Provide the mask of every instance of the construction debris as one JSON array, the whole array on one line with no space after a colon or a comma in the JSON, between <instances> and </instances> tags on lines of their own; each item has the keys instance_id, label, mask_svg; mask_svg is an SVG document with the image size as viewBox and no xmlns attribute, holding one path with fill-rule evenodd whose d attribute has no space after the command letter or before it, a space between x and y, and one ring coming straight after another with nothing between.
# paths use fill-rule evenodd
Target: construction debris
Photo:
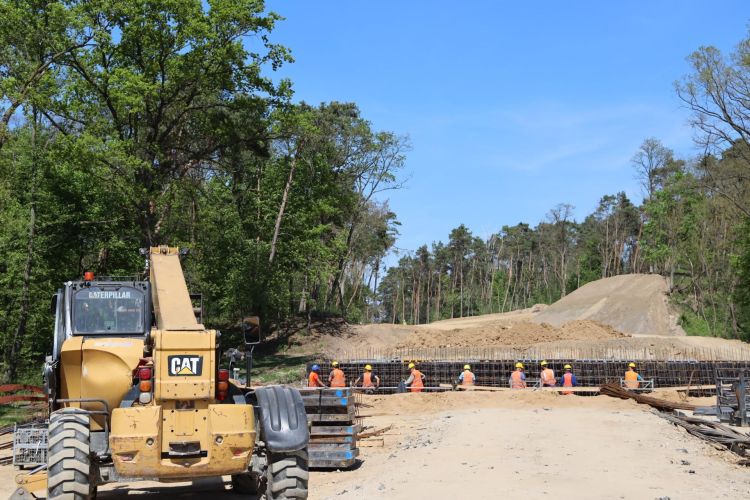
<instances>
[{"instance_id":1,"label":"construction debris","mask_svg":"<svg viewBox=\"0 0 750 500\"><path fill-rule=\"evenodd\" d=\"M393 428L392 424L380 429L369 431L363 432L358 435L358 439L365 439L374 437L379 436L387 432Z\"/></svg>"},{"instance_id":2,"label":"construction debris","mask_svg":"<svg viewBox=\"0 0 750 500\"><path fill-rule=\"evenodd\" d=\"M361 447L369 448L376 447L384 447L384 439L382 438L377 438L373 439L370 439L358 442L358 446Z\"/></svg>"},{"instance_id":3,"label":"construction debris","mask_svg":"<svg viewBox=\"0 0 750 500\"><path fill-rule=\"evenodd\" d=\"M614 383L609 383L601 386L600 393L602 394L623 399L633 399L639 403L648 405L663 411L672 411L677 409L690 410L695 410L698 406L687 403L666 401L662 399L644 395L625 389Z\"/></svg>"},{"instance_id":4,"label":"construction debris","mask_svg":"<svg viewBox=\"0 0 750 500\"><path fill-rule=\"evenodd\" d=\"M750 448L750 436L739 432L725 425L700 418L681 415L655 412L658 415L674 424L685 428L690 434L707 441L721 445L740 456L746 457ZM749 465L750 461L745 461L743 465Z\"/></svg>"}]
</instances>

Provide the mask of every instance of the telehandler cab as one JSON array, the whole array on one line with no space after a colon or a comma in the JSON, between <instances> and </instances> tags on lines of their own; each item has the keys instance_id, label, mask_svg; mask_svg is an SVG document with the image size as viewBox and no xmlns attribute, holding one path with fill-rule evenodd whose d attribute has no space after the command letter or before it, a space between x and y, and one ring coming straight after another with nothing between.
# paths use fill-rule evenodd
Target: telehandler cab
<instances>
[{"instance_id":1,"label":"telehandler cab","mask_svg":"<svg viewBox=\"0 0 750 500\"><path fill-rule=\"evenodd\" d=\"M88 272L83 281L66 283L55 295L55 320L53 353L47 360L44 373L50 408L47 486L49 499L90 499L96 494L97 486L109 482L142 479L173 481L231 474L234 489L270 499L307 498L309 431L303 403L298 390L281 386L247 388L230 379L228 370L220 368L220 332L206 329L198 320L186 285L177 248L161 246L142 251L146 257L150 278L144 281L97 280ZM248 348L259 341L258 322L246 320L245 337Z\"/></svg>"}]
</instances>

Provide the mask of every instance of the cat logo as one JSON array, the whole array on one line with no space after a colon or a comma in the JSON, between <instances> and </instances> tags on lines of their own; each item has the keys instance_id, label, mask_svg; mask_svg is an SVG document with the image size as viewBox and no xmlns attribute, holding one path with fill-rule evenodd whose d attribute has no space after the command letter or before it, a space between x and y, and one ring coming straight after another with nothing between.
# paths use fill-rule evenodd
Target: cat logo
<instances>
[{"instance_id":1,"label":"cat logo","mask_svg":"<svg viewBox=\"0 0 750 500\"><path fill-rule=\"evenodd\" d=\"M202 356L186 355L174 355L168 357L169 373L170 376L199 376L202 372Z\"/></svg>"}]
</instances>

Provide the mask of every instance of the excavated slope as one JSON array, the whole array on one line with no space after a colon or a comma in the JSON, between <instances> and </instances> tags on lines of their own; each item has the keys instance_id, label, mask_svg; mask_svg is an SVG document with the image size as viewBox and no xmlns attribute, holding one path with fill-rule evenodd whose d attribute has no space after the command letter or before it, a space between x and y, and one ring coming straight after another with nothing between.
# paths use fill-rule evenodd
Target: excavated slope
<instances>
[{"instance_id":1,"label":"excavated slope","mask_svg":"<svg viewBox=\"0 0 750 500\"><path fill-rule=\"evenodd\" d=\"M648 274L631 274L602 279L587 284L558 301L534 316L533 321L537 323L547 323L558 327L572 320L592 320L609 326L621 332L633 335L647 335L666 336L685 335L669 305L667 280L663 276Z\"/></svg>"}]
</instances>

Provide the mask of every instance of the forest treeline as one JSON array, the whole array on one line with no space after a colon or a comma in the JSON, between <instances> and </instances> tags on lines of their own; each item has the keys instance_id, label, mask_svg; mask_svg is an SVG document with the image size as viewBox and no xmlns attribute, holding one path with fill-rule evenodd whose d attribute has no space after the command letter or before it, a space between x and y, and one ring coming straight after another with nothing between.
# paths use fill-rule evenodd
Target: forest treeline
<instances>
[{"instance_id":1,"label":"forest treeline","mask_svg":"<svg viewBox=\"0 0 750 500\"><path fill-rule=\"evenodd\" d=\"M336 311L356 320L366 314L383 257L394 243L397 219L379 194L398 187L409 140L392 132L375 130L354 103L330 102L315 106L293 102L292 82L272 77L274 69L293 60L289 50L270 41L277 17L256 0L179 0L171 2L136 0L52 1L0 0L0 335L2 378L37 380L40 362L50 349L52 332L51 296L61 284L90 270L101 276L143 276L144 262L137 249L164 243L191 249L184 264L191 289L203 294L208 325L233 329L245 315L259 314L268 328L296 315L309 316L317 311Z\"/></svg>"},{"instance_id":2,"label":"forest treeline","mask_svg":"<svg viewBox=\"0 0 750 500\"><path fill-rule=\"evenodd\" d=\"M245 315L260 314L266 329L321 314L341 314L350 321L391 321L416 323L551 302L590 280L621 273L654 272L671 276L691 330L742 338L750 326L749 141L750 41L741 43L734 54L725 57L713 48L700 48L692 57L694 72L677 85L679 97L693 110L696 133L705 140L705 152L699 158L679 159L657 140L646 140L634 161L646 189L645 202L637 207L622 193L604 197L596 211L581 222L574 222L570 205L555 206L543 224L509 226L485 241L461 227L452 232L448 242L421 248L386 271L383 264L397 237L398 220L386 202L387 191L401 187L409 141L404 135L375 129L354 103L332 101L316 105L295 101L292 82L275 77L275 69L292 62L291 50L272 42L274 25L281 19L257 0L175 0L167 3L141 0L0 0L0 379L38 381L38 368L50 348L52 332L51 296L61 283L92 271L101 276L143 276L144 262L137 249L163 243L191 249L184 263L191 290L203 293L207 325L235 329Z\"/></svg>"},{"instance_id":3,"label":"forest treeline","mask_svg":"<svg viewBox=\"0 0 750 500\"><path fill-rule=\"evenodd\" d=\"M502 227L499 232L483 239L462 225L450 231L447 242L434 242L402 256L397 265L390 268L378 287L385 321L418 324L442 319L508 311L554 301L592 280L628 273L657 273L669 278L672 297L680 311L680 322L688 333L750 340L750 132L750 39L742 41L728 57L712 47L702 47L689 57L694 72L675 84L677 97L692 113L691 123L701 151L695 158L679 158L657 138L646 139L632 157L633 172L642 184L643 202L636 206L623 191L601 197L596 210L579 222L573 219L573 206L564 203L551 208L545 220L533 227L525 223Z\"/></svg>"}]
</instances>

